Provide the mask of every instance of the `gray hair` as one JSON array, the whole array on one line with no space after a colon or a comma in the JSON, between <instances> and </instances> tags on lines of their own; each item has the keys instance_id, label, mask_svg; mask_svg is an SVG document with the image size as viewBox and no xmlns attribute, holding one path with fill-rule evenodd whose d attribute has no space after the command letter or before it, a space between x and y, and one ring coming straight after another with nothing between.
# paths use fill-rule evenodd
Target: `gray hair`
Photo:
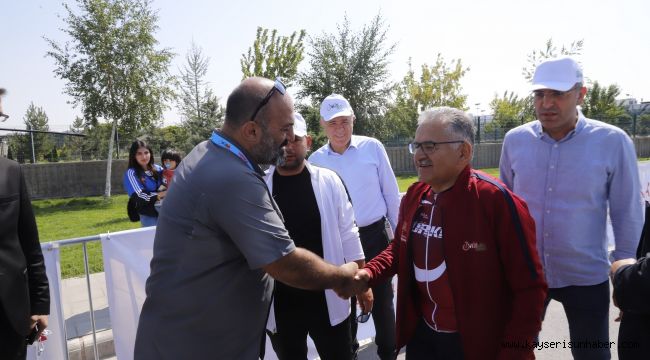
<instances>
[{"instance_id":1,"label":"gray hair","mask_svg":"<svg viewBox=\"0 0 650 360\"><path fill-rule=\"evenodd\" d=\"M418 126L424 123L441 122L446 125L446 129L449 136L459 136L462 140L466 141L473 146L474 142L475 127L472 118L465 112L459 109L448 107L437 107L422 112L418 118Z\"/></svg>"}]
</instances>

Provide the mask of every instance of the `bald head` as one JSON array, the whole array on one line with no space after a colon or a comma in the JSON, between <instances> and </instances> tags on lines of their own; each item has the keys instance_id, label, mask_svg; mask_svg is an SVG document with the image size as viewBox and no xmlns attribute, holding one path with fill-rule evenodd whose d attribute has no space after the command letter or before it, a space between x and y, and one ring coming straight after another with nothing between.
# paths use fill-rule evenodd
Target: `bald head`
<instances>
[{"instance_id":1,"label":"bald head","mask_svg":"<svg viewBox=\"0 0 650 360\"><path fill-rule=\"evenodd\" d=\"M269 79L258 77L251 77L244 80L232 91L227 100L225 119L225 125L233 129L238 128L246 122L252 120L253 113L273 87L275 83ZM256 117L264 126L268 121L265 111L265 107L261 108Z\"/></svg>"}]
</instances>

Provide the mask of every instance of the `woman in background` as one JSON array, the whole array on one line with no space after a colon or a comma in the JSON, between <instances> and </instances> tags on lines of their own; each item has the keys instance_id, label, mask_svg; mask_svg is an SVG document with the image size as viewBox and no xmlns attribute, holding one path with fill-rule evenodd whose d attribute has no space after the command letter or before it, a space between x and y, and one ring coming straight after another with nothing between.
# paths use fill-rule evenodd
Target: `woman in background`
<instances>
[{"instance_id":1,"label":"woman in background","mask_svg":"<svg viewBox=\"0 0 650 360\"><path fill-rule=\"evenodd\" d=\"M156 202L163 199L167 191L158 191L162 183L162 169L159 165L155 165L153 153L149 145L145 142L141 140L135 140L130 147L128 168L124 176L123 185L129 196L129 217L134 220L132 213L139 215L139 219L143 227L154 226L157 224L158 213L155 206Z\"/></svg>"}]
</instances>

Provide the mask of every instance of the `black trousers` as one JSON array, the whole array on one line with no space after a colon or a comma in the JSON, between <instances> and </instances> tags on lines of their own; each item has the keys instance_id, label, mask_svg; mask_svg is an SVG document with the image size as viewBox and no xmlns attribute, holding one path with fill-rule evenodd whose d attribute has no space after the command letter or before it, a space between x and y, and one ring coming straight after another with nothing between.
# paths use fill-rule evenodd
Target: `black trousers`
<instances>
[{"instance_id":1,"label":"black trousers","mask_svg":"<svg viewBox=\"0 0 650 360\"><path fill-rule=\"evenodd\" d=\"M437 332L433 330L425 323L423 319L420 319L415 332L412 338L406 346L406 360L463 360L463 353L461 339L459 333L449 333Z\"/></svg>"},{"instance_id":2,"label":"black trousers","mask_svg":"<svg viewBox=\"0 0 650 360\"><path fill-rule=\"evenodd\" d=\"M396 343L395 336L395 314L393 300L394 295L391 282L387 281L372 288L374 298L374 302L372 312L372 318L376 332L375 337L375 343L377 346L377 354L381 360L393 360ZM383 251L387 246L390 241L386 232L385 225L385 219L383 218L378 221L370 225L359 229L360 237L365 256L366 261L369 261ZM351 324L353 340L353 354L357 352L359 346L356 338L358 325L356 321L356 299L353 297L353 305L350 324Z\"/></svg>"},{"instance_id":3,"label":"black trousers","mask_svg":"<svg viewBox=\"0 0 650 360\"><path fill-rule=\"evenodd\" d=\"M5 360L24 360L26 357L26 342L25 337L18 334L10 323L0 305L0 359Z\"/></svg>"},{"instance_id":4,"label":"black trousers","mask_svg":"<svg viewBox=\"0 0 650 360\"><path fill-rule=\"evenodd\" d=\"M607 360L611 358L609 346L593 347L585 345L594 342L599 342L603 344L609 344L609 307L610 303L609 280L599 284L590 286L569 286L561 288L549 288L544 310L544 316L550 300L556 300L563 305L569 326L570 339L572 343L571 352L574 360Z\"/></svg>"},{"instance_id":5,"label":"black trousers","mask_svg":"<svg viewBox=\"0 0 650 360\"><path fill-rule=\"evenodd\" d=\"M277 333L273 334L267 331L274 350L280 360L307 360L307 334L311 337L321 359L326 360L352 360L351 344L350 319L348 318L335 326L331 326L326 305L318 306L279 313L276 311L276 317Z\"/></svg>"}]
</instances>

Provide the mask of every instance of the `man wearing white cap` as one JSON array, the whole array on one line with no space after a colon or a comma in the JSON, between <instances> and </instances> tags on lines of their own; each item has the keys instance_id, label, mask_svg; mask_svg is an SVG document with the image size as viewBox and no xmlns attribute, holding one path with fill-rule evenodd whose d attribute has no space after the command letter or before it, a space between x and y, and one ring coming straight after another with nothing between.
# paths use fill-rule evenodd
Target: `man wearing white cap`
<instances>
[{"instance_id":1,"label":"man wearing white cap","mask_svg":"<svg viewBox=\"0 0 650 360\"><path fill-rule=\"evenodd\" d=\"M355 261L361 269L365 263L353 209L344 185L336 173L328 169L313 166L306 161L306 156L313 140L307 133L306 121L296 112L294 120L294 139L288 142L276 168L271 166L266 177L267 185L283 215L285 225L296 246L310 250L332 264L338 265ZM339 298L332 290L318 291L298 289L276 280L273 302L267 325L274 349L280 359L307 359L307 334L313 339L321 359L352 360L352 340L350 332L350 301ZM368 311L372 308L372 291L367 291L362 297L362 307Z\"/></svg>"},{"instance_id":2,"label":"man wearing white cap","mask_svg":"<svg viewBox=\"0 0 650 360\"><path fill-rule=\"evenodd\" d=\"M385 225L387 220L392 230L395 229L399 207L399 192L396 179L393 172L386 152L382 144L376 139L363 136L352 135L355 116L349 103L342 95L332 94L324 99L320 107L321 123L329 141L310 156L309 160L314 164L329 168L337 172L343 180L350 194L366 260L370 260L384 250L391 240ZM388 281L372 288L374 296L374 303L372 314L376 332L375 341L380 359L392 359L395 346L395 321L392 284ZM352 322L353 335L356 340L356 323Z\"/></svg>"},{"instance_id":3,"label":"man wearing white cap","mask_svg":"<svg viewBox=\"0 0 650 360\"><path fill-rule=\"evenodd\" d=\"M536 223L537 248L541 258L549 288L546 304L552 299L562 303L568 320L574 359L610 359L608 328L609 298L608 272L609 268L606 226L608 209L612 222L615 246L611 255L614 260L634 257L643 224L643 211L635 150L631 139L619 128L602 122L586 118L577 108L583 101L587 90L583 85L582 70L576 61L568 57L544 61L537 67L532 81L533 99L538 120L520 126L508 132L504 140L500 163L500 172L503 182L527 202Z\"/></svg>"}]
</instances>

